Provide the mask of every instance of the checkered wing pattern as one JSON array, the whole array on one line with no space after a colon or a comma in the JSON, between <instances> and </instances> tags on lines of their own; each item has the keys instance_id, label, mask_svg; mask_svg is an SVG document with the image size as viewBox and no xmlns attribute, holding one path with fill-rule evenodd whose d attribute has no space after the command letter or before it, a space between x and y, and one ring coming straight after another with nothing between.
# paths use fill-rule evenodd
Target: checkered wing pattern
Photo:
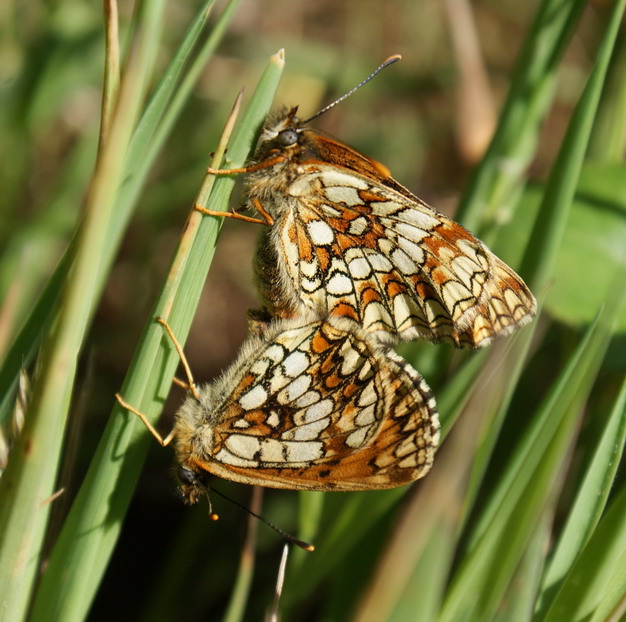
<instances>
[{"instance_id":1,"label":"checkered wing pattern","mask_svg":"<svg viewBox=\"0 0 626 622\"><path fill-rule=\"evenodd\" d=\"M421 478L430 468L439 436L438 420L434 399L426 383L412 367L392 351L371 340L354 322L339 317L324 321L288 320L269 327L265 335L255 337L245 346L239 359L217 384L204 391L201 403L190 397L180 410L177 421L177 455L181 465L196 472L206 472L235 481L278 488L318 490L364 490L390 488Z\"/></svg>"},{"instance_id":2,"label":"checkered wing pattern","mask_svg":"<svg viewBox=\"0 0 626 622\"><path fill-rule=\"evenodd\" d=\"M261 277L261 290L266 300L279 298L272 311L278 315L297 314L304 308L320 310L353 319L363 325L366 331L407 340L418 338L450 342L458 346L476 347L486 345L495 336L506 334L529 321L536 310L534 298L522 280L467 230L420 201L370 181L364 177L316 163L310 167L316 170L300 177L292 186L286 201L289 208L281 210L272 239L264 241L274 247L272 260L277 262L274 281ZM298 192L301 187L314 188L314 192ZM267 289L281 288L279 297Z\"/></svg>"}]
</instances>

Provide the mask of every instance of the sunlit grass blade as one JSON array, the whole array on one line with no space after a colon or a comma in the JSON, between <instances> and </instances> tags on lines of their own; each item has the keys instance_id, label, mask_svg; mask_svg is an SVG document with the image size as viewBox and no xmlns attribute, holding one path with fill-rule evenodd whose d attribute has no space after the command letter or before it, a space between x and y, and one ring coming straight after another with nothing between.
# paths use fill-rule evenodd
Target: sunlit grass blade
<instances>
[{"instance_id":1,"label":"sunlit grass blade","mask_svg":"<svg viewBox=\"0 0 626 622\"><path fill-rule=\"evenodd\" d=\"M558 622L566 620L620 621L625 611L626 587L626 487L622 486L567 578L546 616L541 618L547 622Z\"/></svg>"},{"instance_id":2,"label":"sunlit grass blade","mask_svg":"<svg viewBox=\"0 0 626 622\"><path fill-rule=\"evenodd\" d=\"M43 503L53 493L77 362L91 313L99 293L96 284L103 268L101 258L108 243L107 232L115 211L115 197L123 176L123 159L147 86L148 77L156 54L162 11L161 2L154 2L140 8L138 18L139 32L128 61L109 135L95 170L78 234L72 267L62 289L55 323L43 347L41 366L33 386L33 395L25 425L0 484L0 531L2 538L0 553L0 566L11 569L10 580L0 583L0 597L7 619L18 621L25 615L33 582L36 576L50 505Z\"/></svg>"},{"instance_id":3,"label":"sunlit grass blade","mask_svg":"<svg viewBox=\"0 0 626 622\"><path fill-rule=\"evenodd\" d=\"M101 154L108 137L118 96L121 76L121 55L119 33L119 19L118 6L116 0L107 0L103 3L104 13L105 41L105 58L101 107L101 115L99 139L99 151Z\"/></svg>"},{"instance_id":4,"label":"sunlit grass blade","mask_svg":"<svg viewBox=\"0 0 626 622\"><path fill-rule=\"evenodd\" d=\"M34 621L51 619L81 620L85 615L113 550L151 437L141 422L133 415L115 405L102 439L51 556L46 574L38 592L33 615ZM221 222L216 218L206 218L194 209L190 216L162 292L152 312L166 318L180 342L184 343L211 261ZM179 361L170 343L163 336L162 328L150 317L121 391L123 397L152 420L157 418ZM270 60L241 123L235 130L228 147L229 162L241 166L253 145L255 137L267 113L282 71L283 57L281 52ZM207 177L199 194L198 203L202 205L209 201L213 210L225 210L235 181L230 178Z\"/></svg>"},{"instance_id":5,"label":"sunlit grass blade","mask_svg":"<svg viewBox=\"0 0 626 622\"><path fill-rule=\"evenodd\" d=\"M626 71L626 41L625 37L619 37L616 44L606 85L593 134L590 143L588 155L589 160L599 163L612 163L623 164L626 147L626 82L624 78Z\"/></svg>"},{"instance_id":6,"label":"sunlit grass blade","mask_svg":"<svg viewBox=\"0 0 626 622\"><path fill-rule=\"evenodd\" d=\"M417 563L409 577L404 590L397 600L389 620L395 622L431 622L436 619L446 586L450 565L454 555L453 545L455 529L449 524L438 524L431 532L429 539ZM416 595L421 595L417 604Z\"/></svg>"},{"instance_id":7,"label":"sunlit grass blade","mask_svg":"<svg viewBox=\"0 0 626 622\"><path fill-rule=\"evenodd\" d=\"M564 2L560 0L543 0L518 60L507 101L501 114L494 137L486 154L471 181L457 212L457 218L467 227L477 233L491 227L494 222L507 222L523 185L523 177L534 152L539 130L553 97L557 69L564 50L571 37L576 22L587 3L583 0ZM489 243L489 239L482 236Z\"/></svg>"},{"instance_id":8,"label":"sunlit grass blade","mask_svg":"<svg viewBox=\"0 0 626 622\"><path fill-rule=\"evenodd\" d=\"M580 553L591 537L604 510L609 494L613 488L616 472L621 460L626 440L626 381L625 381L608 420L606 427L587 470L549 563L543 580L540 607L537 619L542 619L541 611L545 612L550 605L559 587L569 572Z\"/></svg>"},{"instance_id":9,"label":"sunlit grass blade","mask_svg":"<svg viewBox=\"0 0 626 622\"><path fill-rule=\"evenodd\" d=\"M549 543L554 516L554 506L549 504L540 517L520 562L493 618L493 622L526 622L531 618L545 558L545 552Z\"/></svg>"},{"instance_id":10,"label":"sunlit grass blade","mask_svg":"<svg viewBox=\"0 0 626 622\"><path fill-rule=\"evenodd\" d=\"M552 274L556 255L562 242L565 226L571 207L594 122L613 50L624 10L624 0L618 0L615 5L604 35L597 57L595 65L573 114L549 179L520 270L529 285L537 291L543 290ZM537 248L543 249L541 253L536 253Z\"/></svg>"}]
</instances>

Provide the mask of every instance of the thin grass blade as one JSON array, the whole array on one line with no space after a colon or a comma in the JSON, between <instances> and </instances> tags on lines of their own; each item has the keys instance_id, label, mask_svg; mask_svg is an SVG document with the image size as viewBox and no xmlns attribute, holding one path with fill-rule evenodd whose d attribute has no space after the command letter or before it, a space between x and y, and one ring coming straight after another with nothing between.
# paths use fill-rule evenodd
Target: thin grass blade
<instances>
[{"instance_id":1,"label":"thin grass blade","mask_svg":"<svg viewBox=\"0 0 626 622\"><path fill-rule=\"evenodd\" d=\"M0 547L0 567L13 569L10 580L0 583L0 597L7 619L21 620L25 614L36 574L50 506L43 503L53 493L78 357L90 316L98 294L94 277L102 268L101 258L108 243L106 233L115 210L115 197L122 178L122 163L147 85L147 80L155 57L162 12L161 2L154 2L140 9L139 23L141 27L120 90L120 95L108 140L95 171L77 239L76 253L59 301L57 320L43 348L41 368L33 387L33 397L24 429L12 454L8 467L0 483L0 532L3 537Z\"/></svg>"},{"instance_id":2,"label":"thin grass blade","mask_svg":"<svg viewBox=\"0 0 626 622\"><path fill-rule=\"evenodd\" d=\"M622 487L565 581L546 616L541 619L547 622L559 622L563 620L586 620L601 621L622 619L618 612L621 607L622 613L626 596L626 487Z\"/></svg>"},{"instance_id":3,"label":"thin grass blade","mask_svg":"<svg viewBox=\"0 0 626 622\"><path fill-rule=\"evenodd\" d=\"M597 447L553 554L542 582L542 595L540 607L537 613L537 620L543 619L544 615L580 553L591 537L601 517L614 484L618 466L621 461L626 440L626 380L611 412L603 435Z\"/></svg>"},{"instance_id":4,"label":"thin grass blade","mask_svg":"<svg viewBox=\"0 0 626 622\"><path fill-rule=\"evenodd\" d=\"M541 124L552 101L557 70L564 50L571 37L579 17L587 3L583 0L564 2L560 0L543 0L515 68L510 92L499 120L496 132L489 148L479 167L476 171L457 211L457 218L467 227L477 233L497 222L507 221L523 186L522 178L533 155Z\"/></svg>"}]
</instances>

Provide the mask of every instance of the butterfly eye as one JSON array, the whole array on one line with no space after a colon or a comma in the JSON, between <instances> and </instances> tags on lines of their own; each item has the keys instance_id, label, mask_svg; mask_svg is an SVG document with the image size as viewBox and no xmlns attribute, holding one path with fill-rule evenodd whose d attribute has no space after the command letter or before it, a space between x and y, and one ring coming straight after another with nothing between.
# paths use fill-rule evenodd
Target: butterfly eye
<instances>
[{"instance_id":1,"label":"butterfly eye","mask_svg":"<svg viewBox=\"0 0 626 622\"><path fill-rule=\"evenodd\" d=\"M193 485L198 483L198 479L196 474L191 470L184 467L180 467L177 472L177 476L180 483L187 485Z\"/></svg>"},{"instance_id":2,"label":"butterfly eye","mask_svg":"<svg viewBox=\"0 0 626 622\"><path fill-rule=\"evenodd\" d=\"M280 145L286 147L292 146L298 142L298 134L295 130L291 129L281 131L278 135L277 140Z\"/></svg>"}]
</instances>

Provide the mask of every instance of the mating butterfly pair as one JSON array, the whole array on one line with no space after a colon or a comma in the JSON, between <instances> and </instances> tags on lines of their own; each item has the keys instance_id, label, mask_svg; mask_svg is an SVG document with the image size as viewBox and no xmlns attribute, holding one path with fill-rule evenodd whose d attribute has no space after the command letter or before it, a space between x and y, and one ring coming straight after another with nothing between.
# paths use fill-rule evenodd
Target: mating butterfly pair
<instances>
[{"instance_id":1,"label":"mating butterfly pair","mask_svg":"<svg viewBox=\"0 0 626 622\"><path fill-rule=\"evenodd\" d=\"M281 488L317 490L358 490L395 487L423 476L430 467L438 440L438 421L434 398L419 373L390 349L391 343L419 338L452 343L460 347L480 347L528 322L535 313L535 299L520 278L470 233L420 200L393 179L385 166L308 127L297 119L295 108L278 114L264 129L253 165L240 169L209 171L218 174L248 173L248 196L261 218L244 217L267 225L262 235L256 263L262 301L272 321L256 324L258 332L246 342L238 359L219 380L199 390L191 384L191 394L178 412L174 431L183 497L193 503L204 490L207 473L245 483ZM238 213L202 212L218 216L240 217ZM370 78L397 57L385 62Z\"/></svg>"}]
</instances>

